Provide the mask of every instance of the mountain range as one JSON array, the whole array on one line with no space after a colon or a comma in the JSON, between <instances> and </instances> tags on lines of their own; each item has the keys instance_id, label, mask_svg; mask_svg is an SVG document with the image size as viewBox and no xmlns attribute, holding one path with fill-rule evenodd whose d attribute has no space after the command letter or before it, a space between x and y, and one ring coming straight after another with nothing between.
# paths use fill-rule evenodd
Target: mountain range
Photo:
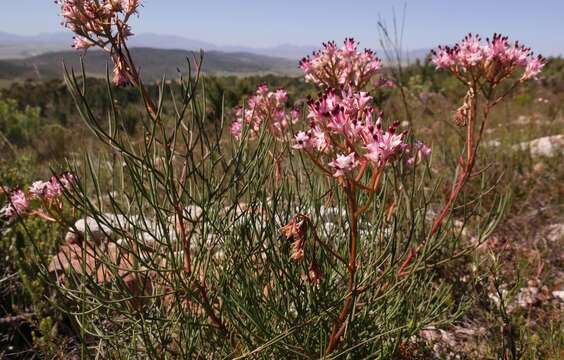
<instances>
[{"instance_id":1,"label":"mountain range","mask_svg":"<svg viewBox=\"0 0 564 360\"><path fill-rule=\"evenodd\" d=\"M297 60L310 53L315 49L315 46L300 46L289 44L283 44L271 47L257 47L235 46L230 45L222 46L203 41L172 35L163 35L151 33L143 33L131 37L129 40L130 47L139 47L163 49L186 50L197 50L246 53L284 58L293 60ZM26 36L13 34L4 32L0 32L0 59L10 59L25 58L40 55L47 52L69 50L72 39L72 34L66 32L48 33L43 33L36 35Z\"/></svg>"},{"instance_id":2,"label":"mountain range","mask_svg":"<svg viewBox=\"0 0 564 360\"><path fill-rule=\"evenodd\" d=\"M172 35L166 35L151 33L141 33L131 37L128 44L132 47L141 47L163 49L186 50L196 50L247 53L288 59L296 61L309 54L320 46L308 45L295 45L287 43L269 47L256 47L225 45L219 45L208 42ZM28 36L17 35L0 31L0 59L8 59L25 58L42 54L47 52L69 50L73 34L66 32L44 33ZM418 49L407 52L406 57L412 60L423 58L428 54L429 49Z\"/></svg>"},{"instance_id":3,"label":"mountain range","mask_svg":"<svg viewBox=\"0 0 564 360\"><path fill-rule=\"evenodd\" d=\"M238 46L221 46L206 42L172 35L162 35L150 33L142 33L130 38L129 45L145 78L151 80L158 80L165 74L169 79L178 76L177 68L186 64L186 59L193 57L194 51L205 50L203 71L207 73L245 75L249 74L266 73L281 75L298 75L297 63L299 59L313 51L315 46L300 46L288 44L262 48ZM65 32L49 33L27 36L0 32L0 79L52 78L61 76L63 62L69 67L77 69L80 65L80 55L84 52L78 52L70 47L72 40L72 34ZM99 50L91 49L86 53L85 62L89 75L104 76L109 62L108 56ZM408 53L403 61L425 58L429 50L416 50Z\"/></svg>"},{"instance_id":4,"label":"mountain range","mask_svg":"<svg viewBox=\"0 0 564 360\"><path fill-rule=\"evenodd\" d=\"M221 52L212 50L205 52L201 71L208 74L233 75L267 74L286 75L298 75L297 63L291 60L241 52ZM50 52L39 55L21 59L8 59L0 60L0 79L15 80L60 78L63 73L63 63L69 69L80 71L81 61L80 52L71 50ZM152 81L159 80L164 76L168 79L178 78L180 71L185 73L188 68L187 59L191 61L192 69L195 69L194 55L198 59L198 54L192 51L134 47L130 49L144 79ZM107 54L100 50L89 50L83 58L86 72L92 76L105 76L107 67L111 73L111 60Z\"/></svg>"}]
</instances>

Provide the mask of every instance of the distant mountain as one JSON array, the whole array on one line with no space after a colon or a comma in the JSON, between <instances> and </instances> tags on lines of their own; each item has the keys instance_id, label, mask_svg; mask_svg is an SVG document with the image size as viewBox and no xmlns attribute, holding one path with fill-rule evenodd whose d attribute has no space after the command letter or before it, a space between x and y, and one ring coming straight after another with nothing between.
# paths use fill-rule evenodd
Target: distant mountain
<instances>
[{"instance_id":1,"label":"distant mountain","mask_svg":"<svg viewBox=\"0 0 564 360\"><path fill-rule=\"evenodd\" d=\"M25 58L42 54L48 52L64 50L69 49L72 41L72 36L66 33L47 33L31 36L23 36L0 32L0 59L10 59Z\"/></svg>"},{"instance_id":2,"label":"distant mountain","mask_svg":"<svg viewBox=\"0 0 564 360\"><path fill-rule=\"evenodd\" d=\"M241 52L231 53L216 51L207 51L204 56L204 61L202 71L206 73L221 74L235 74L240 75L262 73L269 73L283 75L290 75L297 74L296 62L286 59ZM0 78L7 79L46 78L57 78L62 76L62 67L63 61L68 68L73 68L77 70L80 68L80 53L72 50L47 53L23 59L0 60ZM193 59L194 52L183 50L174 50L147 48L132 48L132 54L137 62L143 77L148 80L160 80L164 74L169 79L178 77L178 68L187 69L187 59ZM86 52L84 59L85 67L88 73L95 76L105 76L107 64L111 64L106 53L96 50Z\"/></svg>"},{"instance_id":3,"label":"distant mountain","mask_svg":"<svg viewBox=\"0 0 564 360\"><path fill-rule=\"evenodd\" d=\"M202 49L207 52L212 51L245 53L290 59L296 62L303 57L309 54L318 47L314 46L304 46L289 44L282 44L270 47L256 47L225 45L224 46L180 36L149 33L141 33L131 37L129 43L131 47L140 47L160 49L189 50L196 51ZM72 34L68 32L44 33L32 36L23 36L0 32L0 59L9 59L26 58L56 51L70 50L72 41ZM418 49L407 53L405 57L411 61L424 58L428 53L428 49ZM377 51L378 56L383 57L382 51Z\"/></svg>"},{"instance_id":4,"label":"distant mountain","mask_svg":"<svg viewBox=\"0 0 564 360\"><path fill-rule=\"evenodd\" d=\"M231 52L242 52L261 55L279 57L295 60L297 60L314 50L314 46L299 46L288 44L283 44L271 47L258 48L252 47L227 45L222 46L203 41L172 35L165 35L150 33L141 33L131 37L129 43L131 47L142 47L162 49L197 50ZM12 34L4 32L0 32L0 59L5 59L24 58L37 55L48 52L70 49L72 41L72 34L66 32L52 33L43 33L31 36L25 36Z\"/></svg>"}]
</instances>

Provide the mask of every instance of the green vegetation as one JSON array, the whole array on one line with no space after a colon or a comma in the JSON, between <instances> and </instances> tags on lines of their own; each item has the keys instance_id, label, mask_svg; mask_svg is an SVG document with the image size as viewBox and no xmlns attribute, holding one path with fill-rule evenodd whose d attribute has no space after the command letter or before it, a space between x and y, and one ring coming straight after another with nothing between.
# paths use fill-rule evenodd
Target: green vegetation
<instances>
[{"instance_id":1,"label":"green vegetation","mask_svg":"<svg viewBox=\"0 0 564 360\"><path fill-rule=\"evenodd\" d=\"M214 250L200 251L194 261L207 278L211 298L219 298L213 309L225 308L223 315L238 331L226 339L215 330L204 305L184 299L197 299L193 289L182 282L181 269L173 266L166 280L175 290L168 299L145 308L119 295L133 292L131 282L115 281L103 286L76 273L76 287L59 287L40 257L52 258L63 243L68 227L30 219L1 233L0 249L0 355L9 358L70 358L86 350L109 359L124 358L129 351L140 358L231 358L245 355L260 358L315 358L321 355L307 350L320 346L331 322L322 312L340 300L341 279L334 263L320 256L318 265L329 276L317 287L300 280L309 269L289 262L290 245L278 236L279 225L288 221L297 205L304 212L328 202L338 208L345 204L329 181L313 182L290 165L280 190L273 185L274 166L267 152L268 138L243 150L223 130L233 117L232 109L261 84L288 89L292 103L304 103L316 90L300 78L269 75L242 77L203 76L199 83L196 101L190 105L186 126L196 140L181 139L176 151L190 153L186 160L195 171L186 176L191 192L186 200L204 207L204 220L190 229L202 237L221 234L224 263L217 260ZM460 207L455 209L450 229L432 243L426 259L438 265L398 282L390 272L360 300L372 305L370 313L359 302L355 326L347 331L366 339L366 346L355 349L354 339L345 336L344 342L354 358L377 354L380 358L430 359L437 350L444 358L457 355L464 359L560 359L563 353L562 302L552 298L552 291L561 290L563 232L554 236L554 225L564 224L564 173L562 152L551 157L532 156L528 150L515 149L515 145L543 136L564 134L564 60L552 59L540 81L526 85L493 112L477 168L488 168L468 184ZM154 179L132 169L134 160L105 145L88 127L104 129L112 104L117 109L108 122L122 133L120 146L136 152L151 126L138 91L132 88L114 89L111 99L104 79L88 79L86 97L94 113L83 122L67 86L60 80L14 82L0 91L0 184L6 189L47 177L68 167L67 158L89 185L79 191L93 203L68 198L80 212L107 222L104 213L118 212L120 206L130 205L129 213L163 220L175 214L166 206L168 199L151 189L168 167L157 161L174 157L161 148L141 160L156 174ZM412 134L433 146L432 166L424 169L421 192L409 201L393 197L412 184L397 182L397 189L384 189L365 221L379 226L366 232L365 262L379 265L380 256L394 254L396 262L406 251L410 240L400 236L413 226L416 239L423 230L428 190L447 195L452 184L439 181L454 168L464 138L451 119L465 91L456 81L424 62L407 67L397 80L403 87L371 93L385 113L397 114ZM509 195L511 200L497 229L478 247L444 263L482 235L492 210ZM174 98L180 100L185 89L173 80L164 102L162 116L169 132L174 133ZM182 52L143 74L154 80L182 62ZM393 233L382 242L367 240L385 236L379 230L392 203L401 210L389 223L394 225ZM337 239L345 237L345 220L339 217L336 231L319 229L322 238ZM240 219L237 204L223 212L226 203L250 203L250 216ZM139 236L144 227L118 228L113 229L125 238L128 230ZM211 70L224 66L210 54L205 59ZM94 73L103 74L102 62L86 66ZM80 309L73 307L73 297L87 296ZM161 85L153 82L147 90L155 98ZM146 267L155 266L160 259L138 259ZM406 214L410 208L420 212L412 224ZM223 155L237 157L236 165L222 162ZM61 73L48 65L40 71L45 74ZM64 214L71 225L81 214ZM522 291L532 288L539 290L527 299ZM101 331L109 340L97 342ZM299 305L288 314L288 303ZM299 157L290 163L301 169ZM344 252L345 242L333 244ZM465 202L480 193L477 202ZM110 268L111 275L116 276L120 269ZM213 182L225 173L226 181ZM427 330L431 325L445 332ZM84 321L87 333L77 325ZM143 69L143 54L137 54ZM374 339L372 334L387 334ZM376 266L363 269L370 273Z\"/></svg>"},{"instance_id":2,"label":"green vegetation","mask_svg":"<svg viewBox=\"0 0 564 360\"><path fill-rule=\"evenodd\" d=\"M206 52L206 60L202 68L203 73L241 76L258 73L284 75L298 75L297 62L285 59L247 53L227 53L215 51ZM0 60L0 79L11 80L39 79L43 80L61 78L63 61L68 67L79 68L81 60L76 51L57 51L21 59L9 60ZM184 66L189 60L195 68L195 58L199 58L197 52L182 50L173 50L146 48L133 48L132 53L139 61L139 65L145 79L158 82L164 75L169 79L175 79L179 77L178 68ZM110 59L103 51L91 50L85 54L84 61L90 76L105 78L107 66Z\"/></svg>"}]
</instances>

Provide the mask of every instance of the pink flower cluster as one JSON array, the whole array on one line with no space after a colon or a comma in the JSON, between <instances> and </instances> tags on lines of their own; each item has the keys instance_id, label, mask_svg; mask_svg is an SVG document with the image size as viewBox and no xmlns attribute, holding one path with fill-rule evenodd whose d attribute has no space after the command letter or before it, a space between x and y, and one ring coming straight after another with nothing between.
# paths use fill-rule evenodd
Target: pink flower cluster
<instances>
[{"instance_id":1,"label":"pink flower cluster","mask_svg":"<svg viewBox=\"0 0 564 360\"><path fill-rule=\"evenodd\" d=\"M44 201L49 204L54 202L60 200L64 190L69 190L76 181L76 177L71 172L65 172L58 177L53 175L49 181L36 181L28 188L28 195L19 187L10 192L8 202L0 211L1 216L6 218L11 221L12 220L28 211L29 207L28 199L38 199Z\"/></svg>"},{"instance_id":2,"label":"pink flower cluster","mask_svg":"<svg viewBox=\"0 0 564 360\"><path fill-rule=\"evenodd\" d=\"M299 113L296 109L288 111L286 106L288 98L286 90L280 89L274 91L270 91L267 85L262 84L258 87L255 94L247 99L246 107L238 107L235 109L236 119L230 126L231 133L235 138L240 139L246 127L248 127L249 135L249 139L256 139L263 126L272 134L277 138L284 138L287 132L289 125L297 122L299 118Z\"/></svg>"},{"instance_id":3,"label":"pink flower cluster","mask_svg":"<svg viewBox=\"0 0 564 360\"><path fill-rule=\"evenodd\" d=\"M381 67L381 61L375 56L373 51L367 49L362 52L357 52L358 43L351 38L344 40L344 45L339 48L335 42L323 43L323 51L316 51L310 56L304 58L300 61L299 66L305 73L305 80L318 86L324 88L344 88L351 87L355 89L360 89L367 85Z\"/></svg>"},{"instance_id":4,"label":"pink flower cluster","mask_svg":"<svg viewBox=\"0 0 564 360\"><path fill-rule=\"evenodd\" d=\"M73 47L77 49L87 49L93 46L97 46L111 53L114 63L114 83L120 87L129 83L127 74L128 66L122 59L122 55L115 53L116 45L118 49L132 33L127 23L130 17L136 13L140 5L140 0L57 0L56 3L60 6L63 19L63 25L75 33Z\"/></svg>"},{"instance_id":5,"label":"pink flower cluster","mask_svg":"<svg viewBox=\"0 0 564 360\"><path fill-rule=\"evenodd\" d=\"M406 159L406 165L412 166L417 164L424 159L430 157L432 150L429 146L418 140L416 140L413 145L413 149L406 149L405 153L408 155L414 154Z\"/></svg>"},{"instance_id":6,"label":"pink flower cluster","mask_svg":"<svg viewBox=\"0 0 564 360\"><path fill-rule=\"evenodd\" d=\"M49 181L37 181L33 182L29 189L29 193L30 193L32 197L49 201L52 201L58 198L62 195L64 189L69 189L75 181L75 176L68 172L64 172L60 177L52 176Z\"/></svg>"},{"instance_id":7,"label":"pink flower cluster","mask_svg":"<svg viewBox=\"0 0 564 360\"><path fill-rule=\"evenodd\" d=\"M141 1L139 0L59 0L57 2L61 8L61 15L64 19L63 24L72 31L77 34L73 47L80 49L85 49L97 44L104 44L112 37L118 36L126 37L132 34L127 23L130 16L136 13Z\"/></svg>"},{"instance_id":8,"label":"pink flower cluster","mask_svg":"<svg viewBox=\"0 0 564 360\"><path fill-rule=\"evenodd\" d=\"M0 209L1 216L9 220L13 220L19 215L23 214L28 209L29 205L26 197L24 193L21 188L17 188L9 194L9 198L8 203L4 207Z\"/></svg>"},{"instance_id":9,"label":"pink flower cluster","mask_svg":"<svg viewBox=\"0 0 564 360\"><path fill-rule=\"evenodd\" d=\"M476 77L483 77L492 84L498 83L519 69L524 70L520 80L534 79L540 72L547 61L541 56L534 56L531 50L518 42L510 43L507 37L495 33L492 38L483 43L478 35L468 34L460 43L453 46L439 46L438 49L432 51L434 63L438 69L446 69L460 76L467 74Z\"/></svg>"},{"instance_id":10,"label":"pink flower cluster","mask_svg":"<svg viewBox=\"0 0 564 360\"><path fill-rule=\"evenodd\" d=\"M345 176L359 166L368 162L379 168L396 159L407 149L406 139L406 132L398 132L398 123L394 123L386 131L382 127L382 120L378 114L375 120L375 110L372 104L372 98L365 92L354 93L350 90L339 96L334 90L329 89L316 101L309 101L309 111L310 129L298 132L294 138L293 149L306 151L317 158L332 171L332 175L336 177Z\"/></svg>"}]
</instances>

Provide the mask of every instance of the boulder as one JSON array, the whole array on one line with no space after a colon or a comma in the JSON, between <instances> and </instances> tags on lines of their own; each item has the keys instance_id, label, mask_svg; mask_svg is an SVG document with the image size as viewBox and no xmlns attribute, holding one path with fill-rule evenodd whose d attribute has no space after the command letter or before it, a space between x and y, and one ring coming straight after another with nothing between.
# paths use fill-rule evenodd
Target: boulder
<instances>
[{"instance_id":1,"label":"boulder","mask_svg":"<svg viewBox=\"0 0 564 360\"><path fill-rule=\"evenodd\" d=\"M533 141L523 142L513 147L516 150L530 151L531 157L552 157L560 155L564 155L564 134L559 135L548 136L532 140Z\"/></svg>"}]
</instances>

